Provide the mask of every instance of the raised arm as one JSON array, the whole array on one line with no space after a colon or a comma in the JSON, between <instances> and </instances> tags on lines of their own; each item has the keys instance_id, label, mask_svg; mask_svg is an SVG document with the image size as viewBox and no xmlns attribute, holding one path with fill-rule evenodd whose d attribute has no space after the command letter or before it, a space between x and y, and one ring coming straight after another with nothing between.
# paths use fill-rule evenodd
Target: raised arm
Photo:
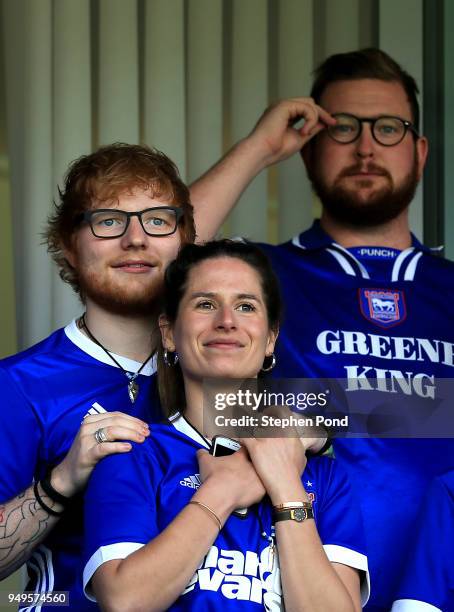
<instances>
[{"instance_id":1,"label":"raised arm","mask_svg":"<svg viewBox=\"0 0 454 612\"><path fill-rule=\"evenodd\" d=\"M99 566L92 577L92 589L102 609L109 612L147 610L147 612L165 610L182 594L231 513L235 508L250 506L264 496L264 489L245 451L241 450L230 457L213 457L205 451L198 451L200 472L203 483L191 500L165 529L145 545L122 560L114 559ZM143 487L146 483L136 482L135 487ZM90 503L85 510L90 513Z\"/></svg>"},{"instance_id":2,"label":"raised arm","mask_svg":"<svg viewBox=\"0 0 454 612\"><path fill-rule=\"evenodd\" d=\"M261 170L275 163L286 159L304 147L307 142L328 124L335 124L335 120L310 98L291 98L270 106L263 114L250 134L238 143L217 163L191 185L190 189L196 224L198 241L204 241L213 238L225 219L249 184ZM304 118L304 125L298 129L293 126Z\"/></svg>"},{"instance_id":3,"label":"raised arm","mask_svg":"<svg viewBox=\"0 0 454 612\"><path fill-rule=\"evenodd\" d=\"M77 492L83 489L93 468L100 459L108 454L127 452L131 449L131 444L123 442L115 442L115 440L131 440L142 442L148 434L148 426L138 419L122 413L116 412L99 415L89 416L84 420L72 445L64 460L51 471L50 483L54 490L68 499ZM0 504L0 580L4 579L24 563L30 556L37 545L46 538L50 531L59 520L59 516L54 516L52 512L61 514L65 507L47 495L39 482L36 489L33 485L10 500ZM93 434L100 428L104 429L108 442L98 445ZM10 449L9 453L14 452L18 458L22 450L18 439L16 449ZM1 480L7 480L8 475L0 473L0 491L6 489ZM34 466L30 466L30 481L32 476ZM41 502L36 498L36 491ZM21 427L26 427L23 421Z\"/></svg>"},{"instance_id":4,"label":"raised arm","mask_svg":"<svg viewBox=\"0 0 454 612\"><path fill-rule=\"evenodd\" d=\"M325 552L314 521L309 519L301 523L291 520L276 521L276 539L278 551L285 608L287 612L305 611L342 612L357 612L361 610L359 579L357 570L349 566L330 562ZM247 448L254 466L257 471L274 506L291 502L310 502L301 480L301 475L306 464L306 459L299 438L244 438L241 443Z\"/></svg>"}]
</instances>

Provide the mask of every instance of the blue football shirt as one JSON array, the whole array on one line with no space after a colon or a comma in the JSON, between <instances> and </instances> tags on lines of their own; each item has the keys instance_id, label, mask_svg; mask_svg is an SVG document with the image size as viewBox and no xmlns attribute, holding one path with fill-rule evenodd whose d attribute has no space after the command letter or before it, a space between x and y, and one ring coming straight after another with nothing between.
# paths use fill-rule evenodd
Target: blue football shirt
<instances>
[{"instance_id":1,"label":"blue football shirt","mask_svg":"<svg viewBox=\"0 0 454 612\"><path fill-rule=\"evenodd\" d=\"M166 527L187 504L200 484L196 451L200 448L208 448L207 444L182 416L178 415L171 423L154 426L152 434L143 445L135 445L134 452L127 455L106 457L95 468L87 490L85 508L86 540L86 564L84 572L84 583L88 596L92 597L89 581L98 567L109 560L124 558L147 543L163 531ZM230 517L182 594L168 610L281 610L282 599L278 560L270 564L268 539L272 526L272 507L266 500L251 508L247 518ZM365 602L368 592L367 559L365 554L362 520L347 479L335 460L323 457L310 459L302 478L305 487L313 502L316 524L328 559L359 569L362 574L362 595Z\"/></svg>"},{"instance_id":2,"label":"blue football shirt","mask_svg":"<svg viewBox=\"0 0 454 612\"><path fill-rule=\"evenodd\" d=\"M364 385L378 377L390 395L398 380L405 381L407 392L417 402L431 393L436 394L436 378L452 378L454 373L454 263L437 256L414 238L412 246L404 251L379 247L360 247L348 250L335 243L315 221L313 227L280 246L260 245L268 255L280 280L285 307L284 319L276 349L277 364L272 374L279 378L305 378L314 377L348 379ZM348 473L354 488L361 496L365 523L371 582L371 596L367 609L390 612L402 568L402 561L416 525L419 502L432 477L454 468L454 439L375 439L335 439L334 446L336 456Z\"/></svg>"},{"instance_id":3,"label":"blue football shirt","mask_svg":"<svg viewBox=\"0 0 454 612\"><path fill-rule=\"evenodd\" d=\"M453 559L454 537L454 470L435 479L429 488L421 504L418 525L409 556L405 565L405 572L397 594L398 600L393 604L392 612L448 612L454 610L454 568Z\"/></svg>"},{"instance_id":4,"label":"blue football shirt","mask_svg":"<svg viewBox=\"0 0 454 612\"><path fill-rule=\"evenodd\" d=\"M61 329L28 350L0 361L0 386L2 390L2 407L0 411L0 444L2 461L0 467L0 502L9 500L31 485L33 481L41 478L49 467L57 465L67 453L85 415L116 411L126 412L146 421L155 421L158 417L154 370L154 363L147 364L137 379L141 391L134 405L128 398L126 374L112 363L102 349L84 335L73 320L65 329ZM82 545L82 496L74 496L69 508L46 539L35 550L27 564L29 579L26 590L41 593L52 591L69 591L70 609L80 611L98 609L83 596L80 576ZM142 364L114 355L125 370L135 372ZM27 610L47 610L48 606L30 606Z\"/></svg>"}]
</instances>

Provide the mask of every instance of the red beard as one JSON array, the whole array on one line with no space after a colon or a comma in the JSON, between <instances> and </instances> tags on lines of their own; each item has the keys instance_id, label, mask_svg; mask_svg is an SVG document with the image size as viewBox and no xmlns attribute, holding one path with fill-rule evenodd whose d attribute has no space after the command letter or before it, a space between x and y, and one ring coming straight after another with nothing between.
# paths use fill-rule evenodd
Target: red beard
<instances>
[{"instance_id":1,"label":"red beard","mask_svg":"<svg viewBox=\"0 0 454 612\"><path fill-rule=\"evenodd\" d=\"M107 311L116 314L131 316L149 316L156 311L159 304L163 286L163 279L162 274L155 274L148 284L144 283L134 286L132 282L128 288L126 281L116 283L110 278L105 276L101 278L85 270L79 272L79 282L81 294L84 300L88 298L93 302Z\"/></svg>"}]
</instances>

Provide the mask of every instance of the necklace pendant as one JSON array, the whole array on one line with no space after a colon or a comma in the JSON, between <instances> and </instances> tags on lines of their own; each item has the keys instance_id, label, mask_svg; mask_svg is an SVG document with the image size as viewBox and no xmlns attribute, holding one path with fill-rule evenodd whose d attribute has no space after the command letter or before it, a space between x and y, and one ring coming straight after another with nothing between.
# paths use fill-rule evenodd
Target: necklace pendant
<instances>
[{"instance_id":1,"label":"necklace pendant","mask_svg":"<svg viewBox=\"0 0 454 612\"><path fill-rule=\"evenodd\" d=\"M128 393L131 403L134 403L139 393L139 385L133 380L131 380L128 384Z\"/></svg>"}]
</instances>

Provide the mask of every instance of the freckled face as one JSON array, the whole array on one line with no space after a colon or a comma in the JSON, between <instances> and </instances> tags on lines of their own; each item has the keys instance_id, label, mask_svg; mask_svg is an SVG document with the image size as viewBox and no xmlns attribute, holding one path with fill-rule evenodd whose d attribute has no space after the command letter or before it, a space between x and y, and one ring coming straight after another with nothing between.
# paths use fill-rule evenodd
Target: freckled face
<instances>
[{"instance_id":1,"label":"freckled face","mask_svg":"<svg viewBox=\"0 0 454 612\"><path fill-rule=\"evenodd\" d=\"M173 234L166 236L150 236L145 233L137 217L132 217L125 235L118 238L104 239L95 237L88 224L84 224L75 234L72 249L66 253L68 260L78 273L80 285L88 303L92 301L109 311L123 313L132 316L136 314L149 314L151 307L162 289L164 271L169 262L175 258L180 245L180 235L178 230ZM107 205L104 203L96 208L116 208L129 212L136 212L157 206L172 205L168 200L154 198L150 190L137 189L130 193L120 195L117 201Z\"/></svg>"},{"instance_id":2,"label":"freckled face","mask_svg":"<svg viewBox=\"0 0 454 612\"><path fill-rule=\"evenodd\" d=\"M259 276L250 265L237 258L229 257L204 260L189 272L186 290L179 307L177 319L172 327L163 327L163 343L165 347L178 353L184 378L201 381L205 377L219 377L234 378L255 377L261 368L265 357L273 352L276 334L269 329L267 313Z\"/></svg>"}]
</instances>

